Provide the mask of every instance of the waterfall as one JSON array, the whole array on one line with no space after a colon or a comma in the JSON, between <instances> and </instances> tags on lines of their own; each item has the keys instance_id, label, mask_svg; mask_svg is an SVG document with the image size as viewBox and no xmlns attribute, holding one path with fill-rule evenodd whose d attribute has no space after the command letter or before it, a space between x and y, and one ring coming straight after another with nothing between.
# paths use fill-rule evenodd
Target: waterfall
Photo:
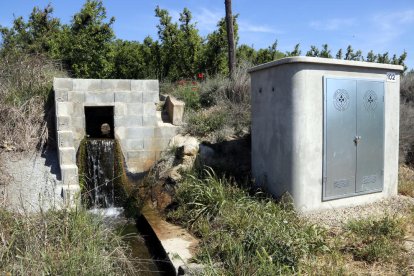
<instances>
[{"instance_id":1,"label":"waterfall","mask_svg":"<svg viewBox=\"0 0 414 276\"><path fill-rule=\"evenodd\" d=\"M86 164L85 179L89 200L92 206L98 208L105 208L114 207L115 199L114 178L115 174L114 169L114 139L87 139L86 144Z\"/></svg>"}]
</instances>

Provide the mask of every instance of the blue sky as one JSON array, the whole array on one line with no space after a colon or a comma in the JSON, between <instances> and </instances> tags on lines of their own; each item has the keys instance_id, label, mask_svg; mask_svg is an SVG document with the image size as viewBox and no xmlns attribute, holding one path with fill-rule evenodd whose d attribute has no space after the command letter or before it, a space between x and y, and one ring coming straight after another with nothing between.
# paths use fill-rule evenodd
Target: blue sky
<instances>
[{"instance_id":1,"label":"blue sky","mask_svg":"<svg viewBox=\"0 0 414 276\"><path fill-rule=\"evenodd\" d=\"M270 46L277 38L280 51L292 50L296 43L300 43L303 55L313 44L319 47L324 43L328 43L334 55L339 48L346 48L350 43L355 49L361 49L365 55L370 50L382 53L386 51L400 55L405 49L408 53L407 64L409 68L414 68L414 0L385 1L381 0L355 0L339 1L315 0L311 1L303 0L292 1L248 0L233 0L233 13L239 13L240 42L258 48ZM219 19L224 16L224 0L127 0L104 0L108 15L116 18L114 29L118 38L141 41L148 35L157 38L156 27L157 21L154 15L154 10L157 5L168 10L175 20L179 17L179 13L185 7L189 8L192 12L201 34L205 35L214 30ZM27 17L34 6L44 7L50 2L55 9L54 14L64 22L69 22L73 14L81 9L84 0L40 0L36 1L24 0L2 0L0 7L0 25L9 26L13 19L13 15Z\"/></svg>"}]
</instances>

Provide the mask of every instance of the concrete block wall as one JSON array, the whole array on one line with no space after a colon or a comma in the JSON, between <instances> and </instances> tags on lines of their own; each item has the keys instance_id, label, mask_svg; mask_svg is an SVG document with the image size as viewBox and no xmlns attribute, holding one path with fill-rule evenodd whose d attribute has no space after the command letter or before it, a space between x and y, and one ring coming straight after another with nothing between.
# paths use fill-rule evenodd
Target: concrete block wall
<instances>
[{"instance_id":1,"label":"concrete block wall","mask_svg":"<svg viewBox=\"0 0 414 276\"><path fill-rule=\"evenodd\" d=\"M55 78L53 83L55 94L56 116L59 161L62 175L62 182L65 190L64 195L69 191L76 191L79 186L78 179L78 169L76 165L76 155L81 141L85 136L85 107L104 106L112 106L114 110L114 130L115 136L120 142L128 170L134 173L141 173L149 170L158 158L161 152L167 148L169 141L178 131L178 127L161 121L161 113L156 109L159 101L159 85L158 80L114 80Z\"/></svg>"}]
</instances>

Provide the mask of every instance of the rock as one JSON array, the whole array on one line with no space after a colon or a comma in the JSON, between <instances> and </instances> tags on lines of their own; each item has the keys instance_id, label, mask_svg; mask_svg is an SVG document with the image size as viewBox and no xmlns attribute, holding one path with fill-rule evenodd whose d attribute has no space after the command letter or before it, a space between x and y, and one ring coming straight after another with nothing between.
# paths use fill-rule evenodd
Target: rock
<instances>
[{"instance_id":1,"label":"rock","mask_svg":"<svg viewBox=\"0 0 414 276\"><path fill-rule=\"evenodd\" d=\"M199 142L195 137L187 136L189 135L185 136L179 134L172 138L169 145L170 147L183 148L179 150L182 152L182 155L195 156L198 154L199 148Z\"/></svg>"},{"instance_id":2,"label":"rock","mask_svg":"<svg viewBox=\"0 0 414 276\"><path fill-rule=\"evenodd\" d=\"M178 275L202 275L204 271L204 264L190 263L189 264L180 266L178 269Z\"/></svg>"},{"instance_id":3,"label":"rock","mask_svg":"<svg viewBox=\"0 0 414 276\"><path fill-rule=\"evenodd\" d=\"M180 169L177 165L176 167L173 167L165 171L160 173L160 179L168 180L174 183L178 182L182 177L180 173L177 171Z\"/></svg>"}]
</instances>

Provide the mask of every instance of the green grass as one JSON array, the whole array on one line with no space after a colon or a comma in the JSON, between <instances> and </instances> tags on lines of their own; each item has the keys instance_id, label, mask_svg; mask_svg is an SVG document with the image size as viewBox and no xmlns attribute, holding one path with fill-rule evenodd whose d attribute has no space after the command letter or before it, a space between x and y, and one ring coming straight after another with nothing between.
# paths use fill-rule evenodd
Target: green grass
<instances>
[{"instance_id":1,"label":"green grass","mask_svg":"<svg viewBox=\"0 0 414 276\"><path fill-rule=\"evenodd\" d=\"M358 260L362 260L371 263L381 261L390 261L401 253L403 249L402 243L404 236L404 231L402 222L397 219L386 216L380 219L375 219L371 218L351 221L345 227L347 231L349 241L345 248L348 251Z\"/></svg>"},{"instance_id":2,"label":"green grass","mask_svg":"<svg viewBox=\"0 0 414 276\"><path fill-rule=\"evenodd\" d=\"M202 240L202 247L196 259L204 264L221 263L222 265L217 268L210 266L211 272L229 275L273 275L294 273L298 271L302 259L309 255L317 254L327 249L324 242L325 232L322 228L308 224L298 217L290 204L283 206L266 197L261 192L251 195L246 191L238 187L225 178L218 178L210 169L202 179L190 174L177 190L178 209L167 214L170 219L186 226Z\"/></svg>"},{"instance_id":3,"label":"green grass","mask_svg":"<svg viewBox=\"0 0 414 276\"><path fill-rule=\"evenodd\" d=\"M128 257L126 246L122 241L121 237L105 227L101 218L90 214L84 210L60 211L50 211L46 213L32 214L16 214L0 209L0 274L5 275L124 275L128 273L134 273L134 269Z\"/></svg>"},{"instance_id":4,"label":"green grass","mask_svg":"<svg viewBox=\"0 0 414 276\"><path fill-rule=\"evenodd\" d=\"M207 266L204 275L290 275L294 274L305 275L346 275L375 274L383 270L392 273L411 273L413 265L412 258L404 248L404 237L412 227L414 210L409 214L404 213L402 219L390 216L352 220L341 227L323 228L313 224L297 215L288 199L278 203L261 192L253 193L244 189L228 178L218 176L209 169L201 173L197 171L187 175L177 189L175 198L178 207L166 213L169 220L185 227L201 240L200 249L194 260Z\"/></svg>"}]
</instances>

